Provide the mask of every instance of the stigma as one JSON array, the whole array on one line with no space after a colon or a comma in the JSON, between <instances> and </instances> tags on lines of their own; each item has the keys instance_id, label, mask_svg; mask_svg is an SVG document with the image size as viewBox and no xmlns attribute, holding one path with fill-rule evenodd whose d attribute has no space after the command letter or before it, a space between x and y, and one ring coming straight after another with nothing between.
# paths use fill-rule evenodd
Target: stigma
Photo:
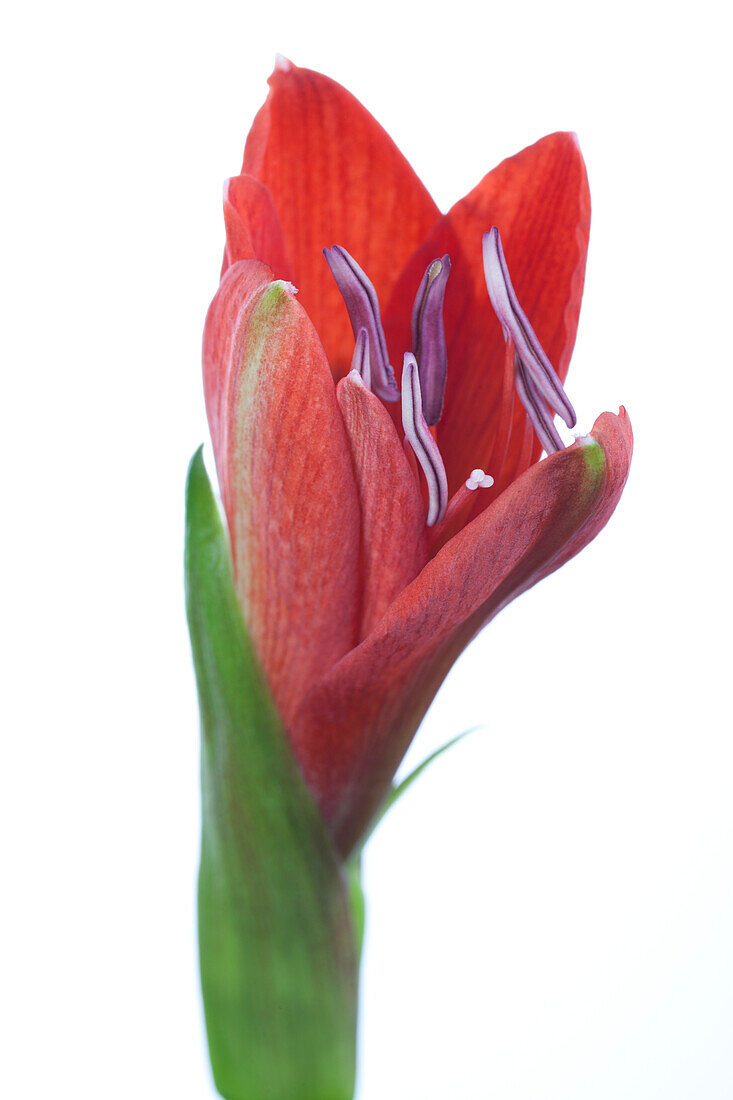
<instances>
[{"instance_id":1,"label":"stigma","mask_svg":"<svg viewBox=\"0 0 733 1100\"><path fill-rule=\"evenodd\" d=\"M483 261L487 289L494 310L502 326L505 341L513 347L516 391L547 454L563 449L563 444L554 422L554 413L559 414L570 429L576 424L576 414L554 369L519 302L510 279L498 229L494 227L483 237Z\"/></svg>"}]
</instances>

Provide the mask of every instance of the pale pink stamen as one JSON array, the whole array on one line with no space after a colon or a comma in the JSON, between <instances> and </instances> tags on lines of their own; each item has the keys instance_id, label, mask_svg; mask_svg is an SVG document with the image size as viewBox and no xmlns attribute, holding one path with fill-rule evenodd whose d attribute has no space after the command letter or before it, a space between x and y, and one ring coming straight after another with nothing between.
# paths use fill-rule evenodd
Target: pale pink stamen
<instances>
[{"instance_id":1,"label":"pale pink stamen","mask_svg":"<svg viewBox=\"0 0 733 1100\"><path fill-rule=\"evenodd\" d=\"M359 331L356 341L350 371L356 373L367 389L371 389L371 368L369 354L370 351L368 331L362 327Z\"/></svg>"},{"instance_id":2,"label":"pale pink stamen","mask_svg":"<svg viewBox=\"0 0 733 1100\"><path fill-rule=\"evenodd\" d=\"M554 413L560 414L569 428L576 424L576 415L559 378L537 337L519 302L512 284L497 227L493 227L483 238L483 255L486 284L491 302L503 329L505 340L513 345L516 391L543 446L549 454L564 447L554 422Z\"/></svg>"},{"instance_id":3,"label":"pale pink stamen","mask_svg":"<svg viewBox=\"0 0 733 1100\"><path fill-rule=\"evenodd\" d=\"M428 526L433 526L444 516L448 501L448 488L446 471L437 444L432 435L423 413L419 374L416 360L413 354L405 352L402 379L402 418L406 441L410 446L422 470L427 482L429 502L426 522Z\"/></svg>"}]
</instances>

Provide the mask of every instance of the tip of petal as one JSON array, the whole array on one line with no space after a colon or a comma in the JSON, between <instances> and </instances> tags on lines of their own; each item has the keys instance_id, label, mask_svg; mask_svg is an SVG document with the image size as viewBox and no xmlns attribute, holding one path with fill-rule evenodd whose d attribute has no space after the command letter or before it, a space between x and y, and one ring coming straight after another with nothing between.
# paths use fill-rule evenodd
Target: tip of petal
<instances>
[{"instance_id":1,"label":"tip of petal","mask_svg":"<svg viewBox=\"0 0 733 1100\"><path fill-rule=\"evenodd\" d=\"M295 287L294 284L286 280L274 280L271 286L277 287L289 295L294 296L298 294L298 288Z\"/></svg>"},{"instance_id":2,"label":"tip of petal","mask_svg":"<svg viewBox=\"0 0 733 1100\"><path fill-rule=\"evenodd\" d=\"M358 369L352 368L346 376L345 381L357 385L363 389L367 388Z\"/></svg>"},{"instance_id":3,"label":"tip of petal","mask_svg":"<svg viewBox=\"0 0 733 1100\"><path fill-rule=\"evenodd\" d=\"M601 474L605 466L606 459L603 448L599 442L592 436L588 436L578 441L583 448L584 452L583 456L587 469L594 474Z\"/></svg>"},{"instance_id":4,"label":"tip of petal","mask_svg":"<svg viewBox=\"0 0 733 1100\"><path fill-rule=\"evenodd\" d=\"M294 68L293 64L290 60L280 53L275 54L274 72L289 72Z\"/></svg>"}]
</instances>

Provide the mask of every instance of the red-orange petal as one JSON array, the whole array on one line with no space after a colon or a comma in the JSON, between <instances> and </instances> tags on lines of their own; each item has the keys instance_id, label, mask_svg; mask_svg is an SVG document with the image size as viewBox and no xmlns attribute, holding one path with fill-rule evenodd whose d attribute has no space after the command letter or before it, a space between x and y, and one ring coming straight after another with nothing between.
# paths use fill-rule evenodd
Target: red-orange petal
<instances>
[{"instance_id":1,"label":"red-orange petal","mask_svg":"<svg viewBox=\"0 0 733 1100\"><path fill-rule=\"evenodd\" d=\"M428 192L385 131L352 95L334 81L315 72L285 63L278 66L269 79L270 92L253 125L246 143L243 170L266 184L277 207L300 296L322 340L336 377L346 375L355 344L345 307L321 251L336 244L344 246L370 277L382 302L386 301L404 264L440 214Z\"/></svg>"},{"instance_id":2,"label":"red-orange petal","mask_svg":"<svg viewBox=\"0 0 733 1100\"><path fill-rule=\"evenodd\" d=\"M257 260L247 260L236 264L223 275L219 290L210 305L205 324L203 347L203 378L206 409L220 484L223 493L223 478L225 474L223 448L224 422L226 414L225 400L229 375L233 366L232 345L235 334L244 322L244 315L259 291L272 280L272 271L267 265Z\"/></svg>"},{"instance_id":3,"label":"red-orange petal","mask_svg":"<svg viewBox=\"0 0 733 1100\"><path fill-rule=\"evenodd\" d=\"M438 437L452 493L471 467L480 466L497 479L494 497L509 483L487 464L500 432L501 400L505 341L487 295L482 262L482 237L494 224L499 228L512 281L521 304L561 380L565 378L575 338L582 295L590 221L590 199L584 163L574 134L555 132L497 166L435 226L407 264L385 312L385 330L394 362L399 362L396 354L409 335L409 310L418 282L429 260L447 251L451 256L451 274L447 285L444 314L448 359L446 396ZM519 400L514 402L512 433L504 465L506 471L516 469L526 414Z\"/></svg>"},{"instance_id":4,"label":"red-orange petal","mask_svg":"<svg viewBox=\"0 0 733 1100\"><path fill-rule=\"evenodd\" d=\"M417 575L427 559L425 507L417 480L407 461L403 446L390 416L381 401L351 372L337 386L337 394L351 448L361 509L361 560L363 584L360 640L370 632L396 597Z\"/></svg>"},{"instance_id":5,"label":"red-orange petal","mask_svg":"<svg viewBox=\"0 0 733 1100\"><path fill-rule=\"evenodd\" d=\"M297 720L293 736L308 778L342 851L347 852L357 841L385 796L393 775L426 710L453 662L476 633L510 601L572 557L600 530L615 509L628 474L632 448L631 428L624 410L617 416L603 414L594 425L591 441L560 451L530 468L468 526L448 542L397 600L362 644L340 661L309 695Z\"/></svg>"},{"instance_id":6,"label":"red-orange petal","mask_svg":"<svg viewBox=\"0 0 733 1100\"><path fill-rule=\"evenodd\" d=\"M237 591L250 632L284 722L288 726L307 689L356 643L358 626L359 505L350 452L329 366L314 328L286 282L269 282L252 290L254 260L234 264L226 273L207 318L203 353L213 375L217 359L223 394L211 387L219 479L230 534Z\"/></svg>"},{"instance_id":7,"label":"red-orange petal","mask_svg":"<svg viewBox=\"0 0 733 1100\"><path fill-rule=\"evenodd\" d=\"M224 214L226 234L225 254L222 275L231 264L240 260L257 259L267 264L273 271L275 278L293 281L291 264L287 252L283 230L273 199L265 184L245 173L227 180L224 189Z\"/></svg>"}]
</instances>

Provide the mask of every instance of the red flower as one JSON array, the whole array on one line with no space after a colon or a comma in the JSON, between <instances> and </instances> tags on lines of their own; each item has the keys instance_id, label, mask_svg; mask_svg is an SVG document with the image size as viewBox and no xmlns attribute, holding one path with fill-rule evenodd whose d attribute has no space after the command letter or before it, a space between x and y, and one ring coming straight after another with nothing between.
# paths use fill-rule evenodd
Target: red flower
<instances>
[{"instance_id":1,"label":"red flower","mask_svg":"<svg viewBox=\"0 0 733 1100\"><path fill-rule=\"evenodd\" d=\"M591 206L584 164L574 135L554 133L499 165L444 216L385 132L349 93L328 78L283 62L270 77L270 93L247 139L242 173L225 186L226 251L221 285L209 311L203 343L206 401L239 595L245 619L303 772L342 853L351 849L374 815L407 747L445 675L468 641L507 603L576 554L607 523L625 484L633 447L627 413L600 415L589 436L564 449L552 421L554 409L572 425L575 417L563 389L580 311Z\"/></svg>"}]
</instances>

